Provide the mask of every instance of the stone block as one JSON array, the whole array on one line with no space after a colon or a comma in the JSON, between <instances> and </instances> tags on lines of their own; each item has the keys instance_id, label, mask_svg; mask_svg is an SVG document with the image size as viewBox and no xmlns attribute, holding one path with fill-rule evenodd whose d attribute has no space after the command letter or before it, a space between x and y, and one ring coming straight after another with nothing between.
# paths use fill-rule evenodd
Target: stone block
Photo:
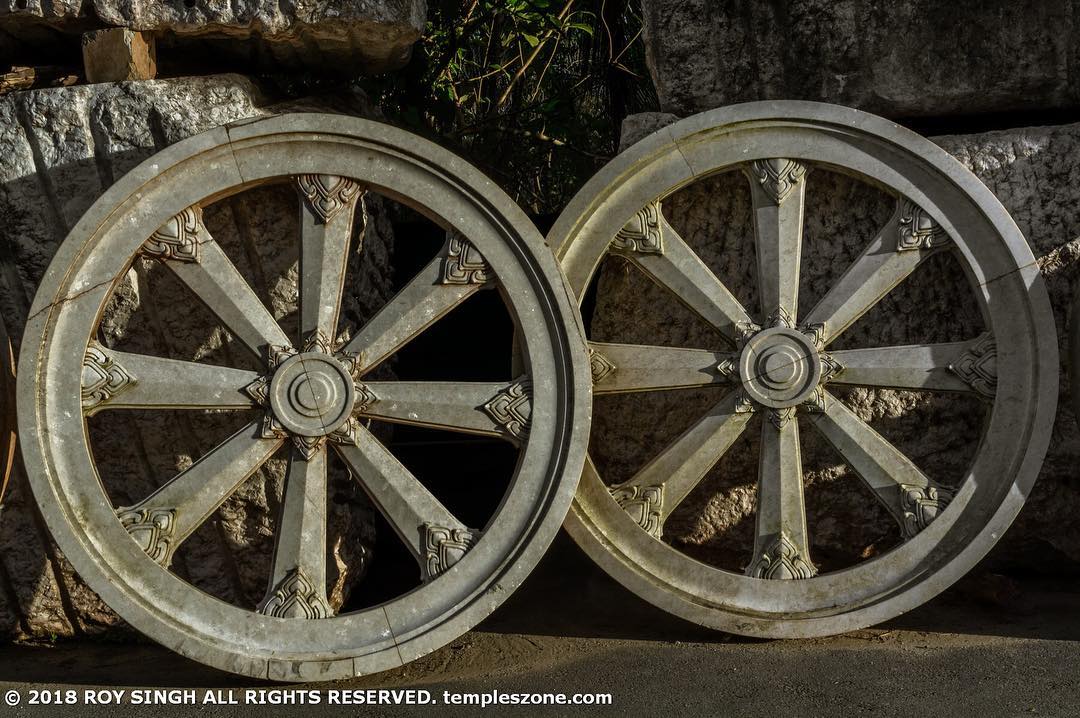
<instances>
[{"instance_id":1,"label":"stone block","mask_svg":"<svg viewBox=\"0 0 1080 718\"><path fill-rule=\"evenodd\" d=\"M684 115L728 104L763 99L805 99L843 104L894 118L1040 110L1075 107L1080 103L1080 1L1048 0L1044 2L903 0L883 3L870 0L783 0L765 3L754 0L643 0L647 59L663 110Z\"/></svg>"},{"instance_id":2,"label":"stone block","mask_svg":"<svg viewBox=\"0 0 1080 718\"><path fill-rule=\"evenodd\" d=\"M384 72L402 67L408 62L413 44L419 39L427 18L427 0L315 0L307 2L244 0L228 2L196 0L162 2L155 0L0 0L0 61L6 56L23 64L41 64L46 46L51 54L65 51L66 37L90 30L111 27L151 33L158 38L161 52L182 68L187 54L213 53L218 60L269 69L311 69L326 73Z\"/></svg>"},{"instance_id":3,"label":"stone block","mask_svg":"<svg viewBox=\"0 0 1080 718\"><path fill-rule=\"evenodd\" d=\"M157 73L155 38L148 32L136 32L120 28L114 28L86 33L82 38L83 61L86 81L92 83L113 82L154 79Z\"/></svg>"},{"instance_id":4,"label":"stone block","mask_svg":"<svg viewBox=\"0 0 1080 718\"><path fill-rule=\"evenodd\" d=\"M323 0L304 2L246 0L225 3L200 0L166 3L149 0L93 0L94 13L107 24L173 36L178 41L190 38L224 38L262 46L252 51L254 57L268 63L316 68L324 72L364 68L372 72L382 72L403 66L408 60L412 46L419 38L426 19L426 0ZM221 43L216 47L229 52L229 45Z\"/></svg>"}]
</instances>

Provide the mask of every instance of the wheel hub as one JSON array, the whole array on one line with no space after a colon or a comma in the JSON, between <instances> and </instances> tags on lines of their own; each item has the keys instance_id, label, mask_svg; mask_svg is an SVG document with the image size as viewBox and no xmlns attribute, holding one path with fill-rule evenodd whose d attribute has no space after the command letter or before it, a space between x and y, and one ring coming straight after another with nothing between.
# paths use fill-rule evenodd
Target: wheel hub
<instances>
[{"instance_id":1,"label":"wheel hub","mask_svg":"<svg viewBox=\"0 0 1080 718\"><path fill-rule=\"evenodd\" d=\"M794 406L810 399L821 379L822 371L821 361L817 350L809 337L798 331L784 327L774 327L758 332L747 341L740 356L739 366L740 380L748 395L761 405L772 408L784 408Z\"/></svg>"},{"instance_id":2,"label":"wheel hub","mask_svg":"<svg viewBox=\"0 0 1080 718\"><path fill-rule=\"evenodd\" d=\"M324 436L341 427L349 418L355 399L355 387L351 376L342 365L331 356L318 352L305 352L291 357L283 362L275 371L271 381L269 395L271 410L281 425L289 431L302 436Z\"/></svg>"}]
</instances>

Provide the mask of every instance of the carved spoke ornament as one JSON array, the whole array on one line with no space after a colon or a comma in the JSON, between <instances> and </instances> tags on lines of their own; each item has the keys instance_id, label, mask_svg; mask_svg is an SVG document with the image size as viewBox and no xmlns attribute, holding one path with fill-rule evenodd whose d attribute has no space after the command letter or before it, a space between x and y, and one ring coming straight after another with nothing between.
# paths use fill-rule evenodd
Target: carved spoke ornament
<instances>
[{"instance_id":1,"label":"carved spoke ornament","mask_svg":"<svg viewBox=\"0 0 1080 718\"><path fill-rule=\"evenodd\" d=\"M622 583L656 605L700 624L754 636L802 637L842 632L888 619L931 598L972 567L1008 526L1039 469L1055 411L1057 347L1045 289L1029 247L1005 211L975 177L933 144L880 118L848 109L812 103L768 102L724 108L686 119L634 145L595 176L568 205L548 237L579 300L586 298L607 253L617 254L712 326L722 339L712 348L589 342L594 395L640 393L634 412L646 412L649 392L717 386L717 402L668 445L653 447L650 459L625 481L612 485L590 461L566 526L578 543ZM851 567L823 569L815 560L815 527L806 514L801 448L807 432L816 432L861 481L866 500L878 502L890 517L895 550L851 552L864 557ZM983 314L956 341L893 346L885 339L857 348L835 341L931 259L944 254L966 266L974 284L955 289L973 295ZM926 393L938 401L967 400L985 419L977 453L963 476L933 477L919 465L932 459L908 455L870 426L867 412L848 405L846 387ZM819 171L844 174L893 194L896 209L876 232L864 237L864 250L817 292L817 303L799 303L804 216ZM678 203L668 197L699 179L727 172L742 174L750 196L758 305L744 304L675 229ZM752 503L754 538L738 566L706 566L699 546L693 556L683 549L687 526L710 527L721 514L714 503L725 499L706 477L748 432L756 433L757 467ZM679 535L664 532L677 511Z\"/></svg>"},{"instance_id":2,"label":"carved spoke ornament","mask_svg":"<svg viewBox=\"0 0 1080 718\"><path fill-rule=\"evenodd\" d=\"M167 646L222 669L270 680L325 680L384 670L438 648L482 620L524 579L562 523L583 465L589 416L589 359L575 309L549 248L512 202L476 170L427 141L376 123L336 116L285 115L214 130L161 151L103 195L68 237L37 297L23 356L21 426L35 438L26 459L37 496L58 496L41 505L47 523L73 565L117 612ZM288 458L265 594L255 605L228 605L187 583L173 566L186 541L275 454ZM94 340L105 307L133 262L159 263L219 319L234 352L253 356L256 370L155 356ZM186 411L196 424L208 412L249 412L253 420L154 490L116 503L107 495L108 469L95 465L87 425L97 413ZM292 186L299 215L298 318L286 324L273 315L212 234L203 209L236 193L273 181ZM399 540L411 556L418 586L370 608L345 611L328 598L328 470L332 463L348 470L393 531L378 537L380 547ZM519 376L494 376L488 381L398 381L380 367L415 338L477 293L497 288L520 337ZM347 333L340 315L345 294L357 291L349 277L349 258L359 253L367 191L384 192L445 227L446 244L392 299ZM507 442L520 454L509 483L484 504L495 507L483 526L463 504L445 505L370 427L375 422L423 427L456 434L439 490L464 481L463 497L480 490L472 469L495 442ZM495 335L481 351L509 353L511 346Z\"/></svg>"}]
</instances>

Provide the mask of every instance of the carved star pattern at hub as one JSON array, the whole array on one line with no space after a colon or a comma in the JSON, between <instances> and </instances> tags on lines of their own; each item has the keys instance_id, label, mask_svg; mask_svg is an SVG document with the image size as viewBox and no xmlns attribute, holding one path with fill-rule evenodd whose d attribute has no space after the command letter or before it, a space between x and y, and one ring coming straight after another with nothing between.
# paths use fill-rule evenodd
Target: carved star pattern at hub
<instances>
[{"instance_id":1,"label":"carved star pattern at hub","mask_svg":"<svg viewBox=\"0 0 1080 718\"><path fill-rule=\"evenodd\" d=\"M771 422L780 428L800 410L811 413L824 413L827 400L824 386L835 379L843 370L841 363L823 349L822 337L825 327L821 324L789 329L789 317L779 314L766 323L767 329L754 331L755 325L744 325L740 345L742 350L738 359L726 359L716 367L720 375L741 381L743 390L735 410L742 413L766 410Z\"/></svg>"},{"instance_id":2,"label":"carved star pattern at hub","mask_svg":"<svg viewBox=\"0 0 1080 718\"><path fill-rule=\"evenodd\" d=\"M331 354L331 345L324 332L312 332L299 352L284 346L270 346L267 363L271 371L245 387L244 391L264 410L261 433L264 438L290 438L302 456L309 461L328 442L339 444L355 444L358 440L359 422L354 415L369 409L379 400L373 390L358 379L361 371L361 356L358 352L339 351Z\"/></svg>"}]
</instances>

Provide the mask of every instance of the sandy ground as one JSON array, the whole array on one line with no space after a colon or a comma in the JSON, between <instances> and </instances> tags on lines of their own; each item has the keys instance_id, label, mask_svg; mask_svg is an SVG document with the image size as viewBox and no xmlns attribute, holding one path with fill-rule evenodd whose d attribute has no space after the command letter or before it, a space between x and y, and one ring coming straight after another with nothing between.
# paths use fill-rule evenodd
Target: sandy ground
<instances>
[{"instance_id":1,"label":"sandy ground","mask_svg":"<svg viewBox=\"0 0 1080 718\"><path fill-rule=\"evenodd\" d=\"M591 567L563 538L539 569L502 609L473 631L431 655L398 670L341 683L303 686L319 691L324 704L331 691L389 687L426 689L439 704L406 706L244 705L245 689L293 690L297 688L241 679L193 663L152 644L68 643L47 646L23 645L0 648L0 694L18 690L21 702L16 708L0 704L0 715L178 715L272 716L349 715L650 715L817 716L821 715L1080 716L1080 581L1047 583L977 572L931 603L883 626L827 639L796 641L755 641L704 630L668 616L641 602ZM197 688L200 702L206 690L239 701L235 706L120 706L86 709L82 692L98 687L129 691L145 688ZM458 707L445 705L443 690L464 693L610 692L613 703L606 707ZM32 690L75 690L80 706L29 707L25 704Z\"/></svg>"}]
</instances>

